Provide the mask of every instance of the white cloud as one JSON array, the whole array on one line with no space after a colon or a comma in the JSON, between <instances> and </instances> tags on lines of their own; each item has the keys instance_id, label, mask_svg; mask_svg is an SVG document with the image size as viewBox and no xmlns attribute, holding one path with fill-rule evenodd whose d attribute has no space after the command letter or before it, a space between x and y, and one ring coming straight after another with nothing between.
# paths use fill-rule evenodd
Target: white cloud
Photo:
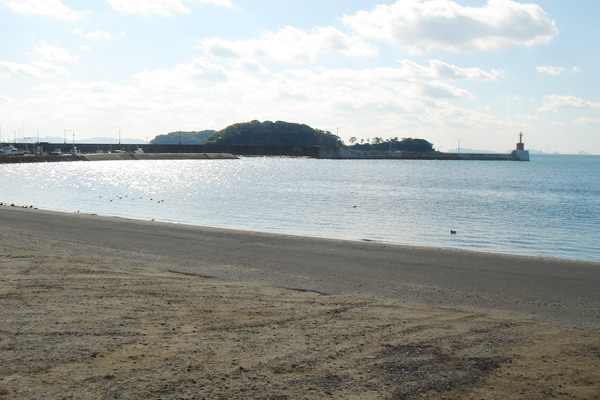
<instances>
[{"instance_id":1,"label":"white cloud","mask_svg":"<svg viewBox=\"0 0 600 400\"><path fill-rule=\"evenodd\" d=\"M461 68L444 62L439 60L429 60L429 66L423 66L409 60L403 60L402 75L407 79L430 80L447 80L451 81L460 80L495 80L502 76L501 72L494 70L491 72L487 72L479 68Z\"/></svg>"},{"instance_id":2,"label":"white cloud","mask_svg":"<svg viewBox=\"0 0 600 400\"><path fill-rule=\"evenodd\" d=\"M187 64L180 64L171 69L159 69L152 71L144 71L133 76L139 83L142 88L156 90L178 91L180 93L185 93L196 90L199 85L206 86L215 85L227 79L227 70L221 66L199 59Z\"/></svg>"},{"instance_id":3,"label":"white cloud","mask_svg":"<svg viewBox=\"0 0 600 400\"><path fill-rule=\"evenodd\" d=\"M358 70L350 69L334 69L318 68L299 70L289 70L285 72L295 76L299 80L326 85L330 84L345 85L362 85L366 91L371 87L381 86L386 87L402 84L435 85L439 86L444 83L467 80L472 81L492 81L502 75L497 70L490 73L478 68L462 68L436 60L430 60L427 66L421 65L409 60L403 60L399 68L382 67Z\"/></svg>"},{"instance_id":4,"label":"white cloud","mask_svg":"<svg viewBox=\"0 0 600 400\"><path fill-rule=\"evenodd\" d=\"M551 126L558 128L566 128L568 125L565 123L561 121L552 121L550 122Z\"/></svg>"},{"instance_id":5,"label":"white cloud","mask_svg":"<svg viewBox=\"0 0 600 400\"><path fill-rule=\"evenodd\" d=\"M549 66L539 66L535 68L538 72L548 74L553 76L557 76L565 72L565 68L563 67Z\"/></svg>"},{"instance_id":6,"label":"white cloud","mask_svg":"<svg viewBox=\"0 0 600 400\"><path fill-rule=\"evenodd\" d=\"M214 4L212 5L220 6L228 8L234 8L234 3L230 0L195 0L197 1L201 3ZM195 1L194 0L190 0L193 1Z\"/></svg>"},{"instance_id":7,"label":"white cloud","mask_svg":"<svg viewBox=\"0 0 600 400\"><path fill-rule=\"evenodd\" d=\"M562 108L579 109L583 109L600 110L600 103L596 102L592 102L578 97L567 95L562 96L556 95L545 96L542 106L538 109L544 112L555 111Z\"/></svg>"},{"instance_id":8,"label":"white cloud","mask_svg":"<svg viewBox=\"0 0 600 400\"><path fill-rule=\"evenodd\" d=\"M27 110L28 119L43 121L49 127L65 127L65 120L78 135L91 136L128 126L139 131L138 137L151 136L177 129L223 128L231 123L252 120L285 120L305 123L316 128L334 131L337 126L343 126L342 137L402 136L408 132L411 136L424 137L434 131L449 135L462 130L489 131L505 123L488 114L460 108L452 104L453 99L473 96L468 91L456 86L455 82L493 80L496 74L477 69L462 68L434 60L423 66L405 60L395 68L334 69L312 66L301 69L289 69L277 72L261 73L265 67L242 60L214 60L204 57L169 68L149 70L137 74L132 85L119 85L106 82L85 83L73 82L63 85L46 84L37 88L29 99L9 104L2 110L20 117Z\"/></svg>"},{"instance_id":9,"label":"white cloud","mask_svg":"<svg viewBox=\"0 0 600 400\"><path fill-rule=\"evenodd\" d=\"M53 78L59 76L64 76L69 75L69 71L62 67L54 64L54 62L61 62L74 61L78 60L79 56L71 56L67 50L62 48L46 44L42 42L40 45L36 46L32 55L37 58L28 64L15 63L7 61L0 61L0 79L7 79L16 75L35 78Z\"/></svg>"},{"instance_id":10,"label":"white cloud","mask_svg":"<svg viewBox=\"0 0 600 400\"><path fill-rule=\"evenodd\" d=\"M171 16L174 13L189 13L191 10L183 3L191 3L193 2L211 4L228 8L233 8L234 6L231 0L107 0L110 5L117 11L128 14L147 15L157 15L167 17Z\"/></svg>"},{"instance_id":11,"label":"white cloud","mask_svg":"<svg viewBox=\"0 0 600 400\"><path fill-rule=\"evenodd\" d=\"M84 13L82 12L73 10L66 6L59 0L1 0L3 4L12 10L19 13L41 15L63 20L78 20L84 18Z\"/></svg>"},{"instance_id":12,"label":"white cloud","mask_svg":"<svg viewBox=\"0 0 600 400\"><path fill-rule=\"evenodd\" d=\"M473 94L465 90L449 84L447 83L432 83L430 84L424 84L422 88L422 92L425 96L436 99L468 98L476 97Z\"/></svg>"},{"instance_id":13,"label":"white cloud","mask_svg":"<svg viewBox=\"0 0 600 400\"><path fill-rule=\"evenodd\" d=\"M69 71L67 69L55 65L46 61L35 61L29 64L21 64L4 61L0 61L0 79L7 79L17 75L36 78L52 78L57 76L61 76L69 75Z\"/></svg>"},{"instance_id":14,"label":"white cloud","mask_svg":"<svg viewBox=\"0 0 600 400\"><path fill-rule=\"evenodd\" d=\"M101 39L112 39L113 37L113 35L109 33L101 31L93 31L95 32L90 32L84 35L85 38L89 38L96 39L96 38Z\"/></svg>"},{"instance_id":15,"label":"white cloud","mask_svg":"<svg viewBox=\"0 0 600 400\"><path fill-rule=\"evenodd\" d=\"M8 79L14 75L35 76L39 76L39 70L30 65L14 63L6 61L0 61L0 79Z\"/></svg>"},{"instance_id":16,"label":"white cloud","mask_svg":"<svg viewBox=\"0 0 600 400\"><path fill-rule=\"evenodd\" d=\"M593 126L600 125L600 119L596 118L587 117L583 117L574 121L575 124L583 126Z\"/></svg>"},{"instance_id":17,"label":"white cloud","mask_svg":"<svg viewBox=\"0 0 600 400\"><path fill-rule=\"evenodd\" d=\"M95 31L86 33L80 29L76 28L73 31L73 33L79 36L81 36L85 38L96 39L112 39L113 35L107 32L97 30Z\"/></svg>"},{"instance_id":18,"label":"white cloud","mask_svg":"<svg viewBox=\"0 0 600 400\"><path fill-rule=\"evenodd\" d=\"M491 129L502 122L486 114L458 108L451 104L453 99L474 97L472 93L452 84L468 80L488 81L496 78L495 74L476 69L462 68L433 60L423 67L408 61L396 68L377 68L357 70L314 67L256 74L256 68L262 71L265 67L250 68L239 60L220 60L219 64L207 58L200 58L188 63L178 65L171 69L148 70L136 75L141 94L149 101L157 101L150 118L156 119L188 121L194 118L210 119L213 123L195 123L199 125L220 128L230 123L253 119L289 120L297 121L300 114L303 122L321 129L335 129L330 124L345 124L344 134L365 135L365 129L381 130L379 136L398 136L398 126L419 130L427 126L442 130L449 129ZM377 126L373 126L373 121L378 121Z\"/></svg>"},{"instance_id":19,"label":"white cloud","mask_svg":"<svg viewBox=\"0 0 600 400\"><path fill-rule=\"evenodd\" d=\"M183 13L187 13L191 10L185 6L180 0L107 0L110 5L116 10L122 13L144 15L156 15L168 17L174 12Z\"/></svg>"},{"instance_id":20,"label":"white cloud","mask_svg":"<svg viewBox=\"0 0 600 400\"><path fill-rule=\"evenodd\" d=\"M71 56L66 49L43 43L35 47L35 52L41 60L62 62L75 61L79 59L79 56Z\"/></svg>"},{"instance_id":21,"label":"white cloud","mask_svg":"<svg viewBox=\"0 0 600 400\"><path fill-rule=\"evenodd\" d=\"M375 57L378 53L377 49L355 35L348 35L332 27L320 27L307 31L301 30L290 26L286 26L276 32L268 32L258 39L232 41L215 38L205 40L199 48L203 50L209 55L222 58L253 60L266 59L283 62L315 64L320 54L328 52L339 53L346 56L365 57Z\"/></svg>"},{"instance_id":22,"label":"white cloud","mask_svg":"<svg viewBox=\"0 0 600 400\"><path fill-rule=\"evenodd\" d=\"M487 4L480 8L462 6L451 0L400 0L391 5L379 5L372 12L361 11L351 16L346 15L343 19L345 25L363 37L390 42L409 53L415 55L422 55L436 48L455 53L496 50L517 45L530 46L547 43L558 33L555 23L549 19L542 8L535 4L523 4L510 0L488 0Z\"/></svg>"}]
</instances>

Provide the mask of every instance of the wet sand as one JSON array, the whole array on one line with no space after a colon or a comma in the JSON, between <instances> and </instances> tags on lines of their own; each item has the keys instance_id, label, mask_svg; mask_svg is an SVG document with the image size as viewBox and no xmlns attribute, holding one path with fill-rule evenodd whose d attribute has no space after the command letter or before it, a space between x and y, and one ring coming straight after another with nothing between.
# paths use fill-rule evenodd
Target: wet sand
<instances>
[{"instance_id":1,"label":"wet sand","mask_svg":"<svg viewBox=\"0 0 600 400\"><path fill-rule=\"evenodd\" d=\"M563 398L600 399L600 264L263 234L6 207L0 207L0 398L382 398Z\"/></svg>"}]
</instances>

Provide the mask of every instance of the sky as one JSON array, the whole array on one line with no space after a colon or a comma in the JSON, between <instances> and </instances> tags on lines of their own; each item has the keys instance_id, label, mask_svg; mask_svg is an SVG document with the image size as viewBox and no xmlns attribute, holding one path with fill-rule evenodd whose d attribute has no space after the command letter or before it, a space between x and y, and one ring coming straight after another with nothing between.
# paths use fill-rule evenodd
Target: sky
<instances>
[{"instance_id":1,"label":"sky","mask_svg":"<svg viewBox=\"0 0 600 400\"><path fill-rule=\"evenodd\" d=\"M600 154L600 54L597 43L600 38L600 2L596 0L539 0L530 2L503 0L0 0L0 134L2 141L50 136L80 140L96 137L118 137L148 140L171 131L218 130L234 123L260 120L296 122L338 134L347 145L353 136L358 141L375 138L424 138L438 150L447 151L458 148L503 152L513 149L521 131L526 148L547 152Z\"/></svg>"}]
</instances>

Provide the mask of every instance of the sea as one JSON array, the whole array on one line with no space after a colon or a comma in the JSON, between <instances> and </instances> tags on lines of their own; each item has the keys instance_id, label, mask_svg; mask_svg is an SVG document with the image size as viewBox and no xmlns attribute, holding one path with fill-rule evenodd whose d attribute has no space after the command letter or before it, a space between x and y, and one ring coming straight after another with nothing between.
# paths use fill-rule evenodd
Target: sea
<instances>
[{"instance_id":1,"label":"sea","mask_svg":"<svg viewBox=\"0 0 600 400\"><path fill-rule=\"evenodd\" d=\"M155 160L4 164L0 165L0 203L73 213L85 213L134 219L295 235L467 250L577 260L600 261L600 156L550 155L533 155L530 162L483 161L389 160L325 160L301 158L245 157L235 160Z\"/></svg>"}]
</instances>

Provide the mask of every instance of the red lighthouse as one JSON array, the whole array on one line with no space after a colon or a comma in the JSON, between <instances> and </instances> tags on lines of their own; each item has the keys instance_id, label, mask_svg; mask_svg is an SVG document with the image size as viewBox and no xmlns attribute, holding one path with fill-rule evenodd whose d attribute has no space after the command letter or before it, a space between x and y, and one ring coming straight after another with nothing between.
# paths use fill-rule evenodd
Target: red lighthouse
<instances>
[{"instance_id":1,"label":"red lighthouse","mask_svg":"<svg viewBox=\"0 0 600 400\"><path fill-rule=\"evenodd\" d=\"M516 145L516 150L514 150L511 154L513 158L514 159L518 161L529 161L530 159L529 155L529 151L525 150L524 148L524 144L522 140L523 135L520 131L519 137L519 141Z\"/></svg>"},{"instance_id":2,"label":"red lighthouse","mask_svg":"<svg viewBox=\"0 0 600 400\"><path fill-rule=\"evenodd\" d=\"M516 150L524 150L524 143L522 142L522 138L523 136L522 131L519 135L520 139L518 143L516 145Z\"/></svg>"}]
</instances>

